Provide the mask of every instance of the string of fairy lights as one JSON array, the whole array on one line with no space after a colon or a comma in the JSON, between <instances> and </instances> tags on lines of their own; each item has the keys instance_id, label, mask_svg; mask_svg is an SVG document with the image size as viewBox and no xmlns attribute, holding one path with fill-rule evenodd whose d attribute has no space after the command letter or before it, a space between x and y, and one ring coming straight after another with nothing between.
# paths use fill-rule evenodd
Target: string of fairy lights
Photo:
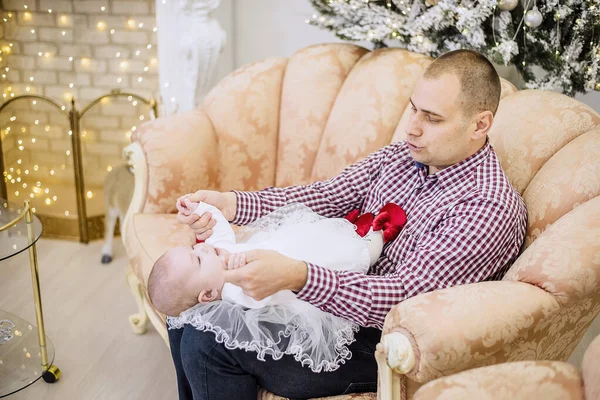
<instances>
[{"instance_id":1,"label":"string of fairy lights","mask_svg":"<svg viewBox=\"0 0 600 400\"><path fill-rule=\"evenodd\" d=\"M31 179L34 172L41 171L39 162L29 167L25 167L23 157L17 157L16 164L4 170L4 178L7 184L8 193L13 194L18 198L40 199L45 205L49 206L57 202L59 198L50 186L41 180ZM128 18L124 25L112 26L101 17L102 13L106 13L107 8L103 5L100 9L100 18L95 18L94 29L99 32L108 32L112 37L118 30L135 31L144 28L144 22L138 22L132 17ZM56 25L61 28L60 35L66 36L69 30L73 31L72 21L73 17L66 14L57 14L51 9L47 9L47 14L56 14ZM78 63L80 72L92 71L92 60L88 57L77 57L73 55L68 57L69 63ZM147 58L143 69L144 73L133 75L133 79L139 83L144 82L144 74L157 67L158 59L154 56ZM130 68L131 62L123 51L116 51L114 56L122 73L127 73ZM16 148L20 154L26 152L29 140L33 146L36 142L36 136L26 140L19 138L16 142ZM24 5L24 10L20 12L22 20L30 24L35 24L36 13L32 12ZM155 47L149 43L130 52L132 57L143 57L142 53L146 50L146 56L152 56L147 53ZM36 71L24 80L29 83L22 94L34 94L35 88L30 87L36 84ZM9 83L2 92L2 100L12 98L19 94ZM50 60L57 55L52 44L50 51L38 51L37 56L43 60ZM10 42L0 46L0 61L7 55L11 54L14 43ZM66 162L56 166L48 167L48 176L56 176L59 170L64 171L67 167ZM11 23L11 18L15 22L17 12L8 12L2 17L5 24ZM63 101L70 102L73 97L72 91L64 90ZM6 126L1 133L3 139L12 134L11 126ZM6 66L0 76L3 82L7 80L10 67ZM137 123L124 133L128 140L137 127ZM127 100L134 108L138 106L138 101L128 95ZM49 124L45 124L43 130L49 134L54 128ZM86 197L91 200L96 194L90 190L86 190ZM13 115L8 119L14 123L19 123L18 115ZM123 85L123 76L117 76L114 83ZM81 133L82 141L88 136L88 132L84 129ZM38 105L38 100L31 100L32 110ZM107 104L111 102L109 98L103 98L100 104ZM23 126L19 129L22 134L27 134L27 127ZM69 82L67 86L71 89L76 87L76 82ZM142 114L137 117L141 123L145 120L146 116ZM35 119L33 125L37 126L42 125L42 121ZM71 150L67 149L64 153L66 157L71 157ZM73 211L65 210L63 215L70 216ZM113 169L110 164L106 166L107 173ZM29 31L33 36L36 30L34 26ZM154 26L151 32L158 32L158 27ZM72 136L72 131L68 130L68 135ZM66 106L61 106L63 112ZM167 82L164 87L169 87Z\"/></svg>"}]
</instances>

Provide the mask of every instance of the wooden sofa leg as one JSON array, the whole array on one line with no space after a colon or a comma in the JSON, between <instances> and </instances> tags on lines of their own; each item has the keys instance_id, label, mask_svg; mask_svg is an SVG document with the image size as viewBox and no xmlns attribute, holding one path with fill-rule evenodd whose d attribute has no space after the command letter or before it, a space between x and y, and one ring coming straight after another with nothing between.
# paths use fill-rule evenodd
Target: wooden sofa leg
<instances>
[{"instance_id":1,"label":"wooden sofa leg","mask_svg":"<svg viewBox=\"0 0 600 400\"><path fill-rule=\"evenodd\" d=\"M377 400L407 400L406 391L405 375L395 373L388 364L386 352L381 343L377 345L375 356L378 366L378 385Z\"/></svg>"},{"instance_id":2,"label":"wooden sofa leg","mask_svg":"<svg viewBox=\"0 0 600 400\"><path fill-rule=\"evenodd\" d=\"M140 335L146 333L149 320L145 310L141 284L131 268L127 273L126 278L134 298L138 306L138 312L129 316L129 321L134 333Z\"/></svg>"}]
</instances>

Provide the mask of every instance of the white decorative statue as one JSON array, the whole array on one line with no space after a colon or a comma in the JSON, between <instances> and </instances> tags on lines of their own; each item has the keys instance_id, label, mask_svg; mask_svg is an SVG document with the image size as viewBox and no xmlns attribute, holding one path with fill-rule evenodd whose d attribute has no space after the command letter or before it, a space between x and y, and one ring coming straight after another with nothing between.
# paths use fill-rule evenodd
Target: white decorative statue
<instances>
[{"instance_id":1,"label":"white decorative statue","mask_svg":"<svg viewBox=\"0 0 600 400\"><path fill-rule=\"evenodd\" d=\"M211 12L217 9L220 5L221 0L157 0L156 14L158 31L158 48L160 92L162 99L162 115L195 109L211 86L220 55L226 43L226 34L217 20L211 17Z\"/></svg>"}]
</instances>

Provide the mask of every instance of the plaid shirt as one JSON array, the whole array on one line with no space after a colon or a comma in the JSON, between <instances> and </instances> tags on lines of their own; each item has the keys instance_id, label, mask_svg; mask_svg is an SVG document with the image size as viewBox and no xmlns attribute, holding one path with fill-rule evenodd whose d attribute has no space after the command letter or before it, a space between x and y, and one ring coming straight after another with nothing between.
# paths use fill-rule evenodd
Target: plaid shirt
<instances>
[{"instance_id":1,"label":"plaid shirt","mask_svg":"<svg viewBox=\"0 0 600 400\"><path fill-rule=\"evenodd\" d=\"M331 179L307 185L282 188L270 187L257 192L237 192L237 214L232 223L244 225L288 203L303 203L319 214L328 217L342 217L355 208L376 214L389 201L404 207L407 215L407 223L397 238L385 245L381 256L366 275L357 272L333 271L318 265L308 263L308 281L297 297L313 304L323 310L365 326L382 328L385 316L394 305L417 294L457 285L501 278L518 254L525 236L527 212L521 196L509 183L490 144L486 143L479 151L462 161L429 176L427 166L413 161L405 141L390 144L347 168Z\"/></svg>"}]
</instances>

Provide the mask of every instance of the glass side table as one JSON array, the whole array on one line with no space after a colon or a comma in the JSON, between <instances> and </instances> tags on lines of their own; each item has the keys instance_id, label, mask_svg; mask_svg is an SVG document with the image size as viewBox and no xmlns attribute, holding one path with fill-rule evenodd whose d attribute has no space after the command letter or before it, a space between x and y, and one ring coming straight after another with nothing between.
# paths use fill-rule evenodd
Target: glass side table
<instances>
[{"instance_id":1,"label":"glass side table","mask_svg":"<svg viewBox=\"0 0 600 400\"><path fill-rule=\"evenodd\" d=\"M53 364L54 358L54 349L52 344L45 334L43 318L42 302L40 290L36 244L42 233L42 225L38 218L34 215L29 200L25 201L23 206L0 199L0 261L7 259L27 250L29 254L37 327L13 314L0 310L0 398L16 392L30 385L42 377L47 383L52 383L59 379L61 370Z\"/></svg>"}]
</instances>

